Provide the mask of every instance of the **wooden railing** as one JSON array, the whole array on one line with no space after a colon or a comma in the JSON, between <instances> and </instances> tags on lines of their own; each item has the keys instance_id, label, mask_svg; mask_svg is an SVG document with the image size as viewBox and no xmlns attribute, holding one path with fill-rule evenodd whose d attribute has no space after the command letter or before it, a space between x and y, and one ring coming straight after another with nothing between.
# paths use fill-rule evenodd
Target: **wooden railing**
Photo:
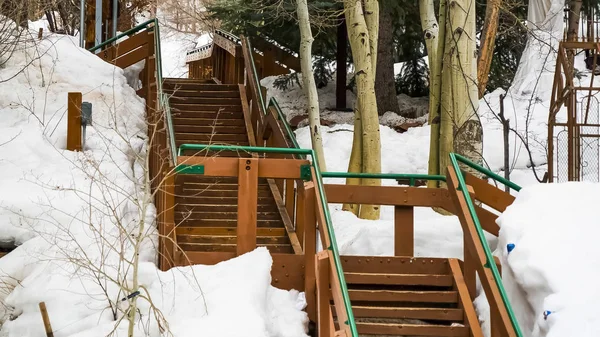
<instances>
[{"instance_id":1,"label":"wooden railing","mask_svg":"<svg viewBox=\"0 0 600 337\"><path fill-rule=\"evenodd\" d=\"M455 154L451 154L452 163L447 170L447 180L448 188L456 209L453 213L457 215L462 225L464 236L464 277L467 288L472 298L476 297L476 279L478 275L490 307L490 312L492 336L507 337L521 337L522 335L519 325L513 312L502 284L496 258L492 254L483 232L483 227L479 219L478 213L475 208L475 200L479 201L499 212L503 212L514 199L511 195L498 189L484 181L460 170L458 161L478 170L476 165ZM481 173L502 181L517 191L521 188L490 171L479 167Z\"/></svg>"}]
</instances>

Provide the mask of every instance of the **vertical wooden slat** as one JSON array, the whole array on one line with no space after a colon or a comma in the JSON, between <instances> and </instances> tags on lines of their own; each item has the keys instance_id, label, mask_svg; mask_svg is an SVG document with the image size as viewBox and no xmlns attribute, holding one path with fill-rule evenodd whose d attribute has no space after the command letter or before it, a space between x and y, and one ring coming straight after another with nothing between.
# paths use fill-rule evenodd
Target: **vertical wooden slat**
<instances>
[{"instance_id":1,"label":"vertical wooden slat","mask_svg":"<svg viewBox=\"0 0 600 337\"><path fill-rule=\"evenodd\" d=\"M464 278L469 294L470 298L475 298L476 294L476 262L471 255L469 251L467 246L465 244L464 251ZM468 234L465 234L465 239L463 240L468 240L466 236Z\"/></svg>"},{"instance_id":2,"label":"vertical wooden slat","mask_svg":"<svg viewBox=\"0 0 600 337\"><path fill-rule=\"evenodd\" d=\"M470 297L466 288L463 276L458 260L454 259L449 259L450 272L452 273L454 282L453 289L458 292L459 296L458 308L463 309L464 316L463 319L463 324L469 327L470 337L483 337L483 333L478 320L477 314L474 307L473 302L474 297Z\"/></svg>"},{"instance_id":3,"label":"vertical wooden slat","mask_svg":"<svg viewBox=\"0 0 600 337\"><path fill-rule=\"evenodd\" d=\"M40 302L39 305L40 310L43 321L44 326L46 335L48 337L54 337L49 317L45 303L46 302Z\"/></svg>"},{"instance_id":4,"label":"vertical wooden slat","mask_svg":"<svg viewBox=\"0 0 600 337\"><path fill-rule=\"evenodd\" d=\"M67 150L72 151L82 151L82 141L81 118L82 93L78 92L68 92L68 108L67 131Z\"/></svg>"},{"instance_id":5,"label":"vertical wooden slat","mask_svg":"<svg viewBox=\"0 0 600 337\"><path fill-rule=\"evenodd\" d=\"M258 158L239 158L238 189L237 236L237 254L240 255L256 249L257 208L258 184Z\"/></svg>"},{"instance_id":6,"label":"vertical wooden slat","mask_svg":"<svg viewBox=\"0 0 600 337\"><path fill-rule=\"evenodd\" d=\"M330 310L330 300L329 293L330 295L329 284L330 284L329 275L330 274L328 256L326 251L318 252L315 258L316 262L315 264L317 287L317 324L318 336L331 336L332 331L330 331L331 326L330 317L331 317Z\"/></svg>"},{"instance_id":7,"label":"vertical wooden slat","mask_svg":"<svg viewBox=\"0 0 600 337\"><path fill-rule=\"evenodd\" d=\"M316 235L315 198L316 189L311 181L298 187L298 209L297 207L298 218L296 231L299 240L303 245L303 251L305 255L305 268L306 272L305 279L305 294L307 302L307 312L310 319L316 322L316 303L317 299L316 286L315 263L314 256L316 252Z\"/></svg>"},{"instance_id":8,"label":"vertical wooden slat","mask_svg":"<svg viewBox=\"0 0 600 337\"><path fill-rule=\"evenodd\" d=\"M288 213L292 219L292 220L295 224L294 217L295 202L296 196L294 183L295 183L293 179L286 179L285 182L285 205Z\"/></svg>"},{"instance_id":9,"label":"vertical wooden slat","mask_svg":"<svg viewBox=\"0 0 600 337\"><path fill-rule=\"evenodd\" d=\"M174 258L176 244L175 221L175 175L169 175L164 178L163 188L161 189L162 195L162 209L159 210L162 214L164 232L160 234L163 241L163 248L161 270L165 271L176 265Z\"/></svg>"},{"instance_id":10,"label":"vertical wooden slat","mask_svg":"<svg viewBox=\"0 0 600 337\"><path fill-rule=\"evenodd\" d=\"M395 206L394 211L394 221L395 225L394 238L394 252L395 256L405 256L410 257L414 256L414 207L399 206Z\"/></svg>"}]
</instances>

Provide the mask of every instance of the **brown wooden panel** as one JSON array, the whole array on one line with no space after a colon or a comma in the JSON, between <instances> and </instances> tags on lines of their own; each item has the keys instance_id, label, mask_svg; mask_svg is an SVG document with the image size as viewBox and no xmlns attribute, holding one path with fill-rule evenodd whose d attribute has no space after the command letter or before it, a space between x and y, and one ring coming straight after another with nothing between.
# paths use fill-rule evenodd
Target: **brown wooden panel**
<instances>
[{"instance_id":1,"label":"brown wooden panel","mask_svg":"<svg viewBox=\"0 0 600 337\"><path fill-rule=\"evenodd\" d=\"M351 301L376 302L407 302L430 303L457 303L458 299L458 291L415 291L393 290L373 290L349 289L349 294Z\"/></svg>"},{"instance_id":2,"label":"brown wooden panel","mask_svg":"<svg viewBox=\"0 0 600 337\"><path fill-rule=\"evenodd\" d=\"M113 58L117 58L128 53L141 46L149 42L149 36L148 31L142 31L130 37L107 49L113 49L114 51Z\"/></svg>"},{"instance_id":3,"label":"brown wooden panel","mask_svg":"<svg viewBox=\"0 0 600 337\"><path fill-rule=\"evenodd\" d=\"M382 273L378 274L374 273L355 273L345 272L345 279L348 284L371 284L394 285L417 285L434 286L447 287L452 286L452 275L420 274L386 274Z\"/></svg>"},{"instance_id":4,"label":"brown wooden panel","mask_svg":"<svg viewBox=\"0 0 600 337\"><path fill-rule=\"evenodd\" d=\"M410 257L414 256L414 208L405 206L395 206L394 213L394 256L406 256Z\"/></svg>"},{"instance_id":5,"label":"brown wooden panel","mask_svg":"<svg viewBox=\"0 0 600 337\"><path fill-rule=\"evenodd\" d=\"M471 332L471 337L484 337L483 333L479 323L478 317L473 304L473 299L469 296L469 292L465 284L461 268L457 259L449 259L449 263L455 283L454 288L459 294L460 301L459 304L459 308L463 308L464 312L463 325L469 327Z\"/></svg>"},{"instance_id":6,"label":"brown wooden panel","mask_svg":"<svg viewBox=\"0 0 600 337\"><path fill-rule=\"evenodd\" d=\"M353 256L345 255L341 257L343 270L347 272L378 273L401 274L450 274L448 264L448 260L444 258L424 258L402 257L387 257L365 256Z\"/></svg>"},{"instance_id":7,"label":"brown wooden panel","mask_svg":"<svg viewBox=\"0 0 600 337\"><path fill-rule=\"evenodd\" d=\"M439 207L444 206L444 194L448 194L447 190L438 188L423 188L396 186L373 186L351 185L324 184L328 203L374 204L406 206Z\"/></svg>"},{"instance_id":8,"label":"brown wooden panel","mask_svg":"<svg viewBox=\"0 0 600 337\"><path fill-rule=\"evenodd\" d=\"M469 173L465 173L465 182L474 188L476 198L489 206L500 212L504 212L508 206L514 202L515 197L499 189L485 181Z\"/></svg>"},{"instance_id":9,"label":"brown wooden panel","mask_svg":"<svg viewBox=\"0 0 600 337\"><path fill-rule=\"evenodd\" d=\"M294 289L300 291L305 291L304 284L305 270L304 255L292 254L274 254L272 254L273 264L271 271L272 279L272 285L275 287L286 290Z\"/></svg>"},{"instance_id":10,"label":"brown wooden panel","mask_svg":"<svg viewBox=\"0 0 600 337\"><path fill-rule=\"evenodd\" d=\"M238 160L238 182L239 186L238 193L237 220L238 222L237 227L238 231L237 240L237 254L241 255L256 249L257 208L257 191L259 168L258 166L259 160L253 157L252 159Z\"/></svg>"},{"instance_id":11,"label":"brown wooden panel","mask_svg":"<svg viewBox=\"0 0 600 337\"><path fill-rule=\"evenodd\" d=\"M440 325L427 325L405 324L368 323L361 323L356 323L359 334L388 335L413 336L453 337L466 337L470 334L466 327L454 326L455 327Z\"/></svg>"},{"instance_id":12,"label":"brown wooden panel","mask_svg":"<svg viewBox=\"0 0 600 337\"><path fill-rule=\"evenodd\" d=\"M116 66L124 69L147 58L150 55L148 45L146 44L135 50L116 59L114 63Z\"/></svg>"},{"instance_id":13,"label":"brown wooden panel","mask_svg":"<svg viewBox=\"0 0 600 337\"><path fill-rule=\"evenodd\" d=\"M285 178L300 179L300 166L309 164L308 160L293 159L260 159L258 162L258 173L259 177L272 178ZM204 165L204 176L238 176L238 168L237 166L238 158L199 157L189 156L180 156L178 159L178 164L197 165Z\"/></svg>"},{"instance_id":14,"label":"brown wooden panel","mask_svg":"<svg viewBox=\"0 0 600 337\"><path fill-rule=\"evenodd\" d=\"M185 252L194 251L217 252L236 252L238 245L234 244L225 244L203 243L178 243L180 248ZM262 244L261 246L265 247L272 253L280 253L293 254L293 250L290 244Z\"/></svg>"},{"instance_id":15,"label":"brown wooden panel","mask_svg":"<svg viewBox=\"0 0 600 337\"><path fill-rule=\"evenodd\" d=\"M353 305L353 313L356 318L395 318L410 319L429 320L450 321L461 322L463 317L463 309L435 308L416 308L394 307L381 307L361 306Z\"/></svg>"},{"instance_id":16,"label":"brown wooden panel","mask_svg":"<svg viewBox=\"0 0 600 337\"><path fill-rule=\"evenodd\" d=\"M178 234L201 235L236 235L237 231L237 227L177 227L176 230ZM284 228L257 228L257 236L285 236L286 233Z\"/></svg>"}]
</instances>

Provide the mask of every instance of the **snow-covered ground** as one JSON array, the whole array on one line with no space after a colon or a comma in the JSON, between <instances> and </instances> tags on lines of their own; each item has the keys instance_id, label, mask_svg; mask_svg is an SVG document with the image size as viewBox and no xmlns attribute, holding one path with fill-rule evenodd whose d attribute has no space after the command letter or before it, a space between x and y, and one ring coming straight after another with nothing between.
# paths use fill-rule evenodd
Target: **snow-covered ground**
<instances>
[{"instance_id":1,"label":"snow-covered ground","mask_svg":"<svg viewBox=\"0 0 600 337\"><path fill-rule=\"evenodd\" d=\"M18 244L17 248L0 260L0 336L29 337L45 335L38 305L42 301L46 303L55 336L103 336L114 330L116 336L127 335L130 300L121 300L133 292L135 274L140 287L134 329L136 336L158 336L170 331L177 337L197 335L200 330L212 336L305 336L306 315L302 310L305 300L299 292L278 290L270 286L271 257L264 248L219 265L175 268L163 273L157 269L155 213L144 179L146 168L146 131L144 102L127 83L123 70L112 66L77 46L78 39L61 35L46 34L42 41L37 41L37 31L32 31L35 43L22 43L0 71L0 213L0 240L5 244ZM93 104L93 126L88 127L84 152L65 151L67 92L83 92L83 100ZM232 313L239 319L239 324L230 324ZM139 267L136 272L134 258L139 255Z\"/></svg>"}]
</instances>

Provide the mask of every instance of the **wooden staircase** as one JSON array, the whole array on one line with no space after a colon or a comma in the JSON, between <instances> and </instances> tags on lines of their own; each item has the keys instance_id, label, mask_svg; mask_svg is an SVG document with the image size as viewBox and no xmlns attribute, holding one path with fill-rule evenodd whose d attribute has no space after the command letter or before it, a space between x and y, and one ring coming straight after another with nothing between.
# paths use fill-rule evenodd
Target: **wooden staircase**
<instances>
[{"instance_id":1,"label":"wooden staircase","mask_svg":"<svg viewBox=\"0 0 600 337\"><path fill-rule=\"evenodd\" d=\"M341 256L342 264L359 335L412 336L469 336L471 328L480 330L473 306L464 282L459 261L455 259L394 257L352 256ZM331 308L335 316L335 306Z\"/></svg>"},{"instance_id":2,"label":"wooden staircase","mask_svg":"<svg viewBox=\"0 0 600 337\"><path fill-rule=\"evenodd\" d=\"M235 252L237 239L238 177L210 177L194 174L178 174L175 179L175 217L177 242L182 251L227 252ZM248 146L250 142L245 120L239 86L218 84L203 80L173 79L165 79L164 90L169 96L177 148L182 144L203 144ZM264 178L260 178L258 184L257 223L257 244L268 248L271 253L294 253L293 249L280 212L272 191L272 182ZM213 157L251 157L250 153L227 151L214 152L200 151L184 151L183 155Z\"/></svg>"}]
</instances>

